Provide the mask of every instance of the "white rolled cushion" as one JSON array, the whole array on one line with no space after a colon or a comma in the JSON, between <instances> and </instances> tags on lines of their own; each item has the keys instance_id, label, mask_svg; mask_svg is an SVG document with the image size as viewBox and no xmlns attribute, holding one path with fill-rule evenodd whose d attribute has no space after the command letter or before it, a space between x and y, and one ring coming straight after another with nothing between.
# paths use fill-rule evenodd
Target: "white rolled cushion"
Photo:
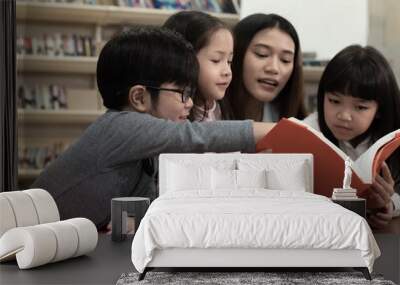
<instances>
[{"instance_id":1,"label":"white rolled cushion","mask_svg":"<svg viewBox=\"0 0 400 285\"><path fill-rule=\"evenodd\" d=\"M236 174L236 170L226 169L220 169L212 168L211 172L212 176L212 189L217 191L220 190L228 190L232 191L237 189Z\"/></svg>"},{"instance_id":2,"label":"white rolled cushion","mask_svg":"<svg viewBox=\"0 0 400 285\"><path fill-rule=\"evenodd\" d=\"M7 231L10 229L14 228L17 226L15 216L12 208L8 199L1 195L0 196L0 237Z\"/></svg>"},{"instance_id":3,"label":"white rolled cushion","mask_svg":"<svg viewBox=\"0 0 400 285\"><path fill-rule=\"evenodd\" d=\"M60 219L59 212L56 204L52 196L46 191L42 189L30 189L22 191L29 195L32 200L38 214L39 224L41 224L59 221Z\"/></svg>"},{"instance_id":4,"label":"white rolled cushion","mask_svg":"<svg viewBox=\"0 0 400 285\"><path fill-rule=\"evenodd\" d=\"M89 220L85 218L75 218L63 221L72 225L76 230L78 234L78 247L73 257L76 257L87 253L95 249L97 245L98 239L98 234L96 226Z\"/></svg>"},{"instance_id":5,"label":"white rolled cushion","mask_svg":"<svg viewBox=\"0 0 400 285\"><path fill-rule=\"evenodd\" d=\"M76 218L68 220L47 224L43 224L27 227L18 227L7 231L0 239L0 261L4 261L16 257L18 265L21 269L26 269L46 264L47 263L54 262L88 253L96 247L98 239L98 235L96 227L90 220L83 218Z\"/></svg>"},{"instance_id":6,"label":"white rolled cushion","mask_svg":"<svg viewBox=\"0 0 400 285\"><path fill-rule=\"evenodd\" d=\"M50 262L55 255L57 246L56 238L52 230L41 225L36 225L34 226L13 228L6 232L0 239L0 261L8 260L16 255L17 262L20 269L26 269L42 265Z\"/></svg>"},{"instance_id":7,"label":"white rolled cushion","mask_svg":"<svg viewBox=\"0 0 400 285\"><path fill-rule=\"evenodd\" d=\"M43 224L43 227L49 228L54 234L56 236L57 246L55 254L51 262L55 262L73 257L77 251L78 247L79 240L78 233L74 228L72 228L71 224L64 221L58 222Z\"/></svg>"},{"instance_id":8,"label":"white rolled cushion","mask_svg":"<svg viewBox=\"0 0 400 285\"><path fill-rule=\"evenodd\" d=\"M167 188L171 191L181 191L199 189L211 189L211 168L206 166L207 167L195 166L189 166L173 163L169 163L169 171L170 175L168 178L168 183Z\"/></svg>"},{"instance_id":9,"label":"white rolled cushion","mask_svg":"<svg viewBox=\"0 0 400 285\"><path fill-rule=\"evenodd\" d=\"M22 191L13 191L9 192L2 192L1 195L7 199L10 203L12 209L15 216L16 224L17 227L29 226L38 224L39 222L38 215L36 209L30 196Z\"/></svg>"},{"instance_id":10,"label":"white rolled cushion","mask_svg":"<svg viewBox=\"0 0 400 285\"><path fill-rule=\"evenodd\" d=\"M240 188L267 188L267 181L266 170L238 170L236 171L237 177L237 187Z\"/></svg>"}]
</instances>

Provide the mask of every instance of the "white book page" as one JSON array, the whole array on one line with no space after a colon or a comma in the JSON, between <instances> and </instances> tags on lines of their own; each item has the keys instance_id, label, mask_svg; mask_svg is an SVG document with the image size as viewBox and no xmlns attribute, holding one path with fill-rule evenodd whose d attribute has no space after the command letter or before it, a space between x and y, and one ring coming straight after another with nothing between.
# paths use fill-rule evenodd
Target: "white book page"
<instances>
[{"instance_id":1,"label":"white book page","mask_svg":"<svg viewBox=\"0 0 400 285\"><path fill-rule=\"evenodd\" d=\"M362 175L359 175L362 180L367 183L371 183L373 175L372 170L372 164L377 151L389 141L393 139L395 137L396 133L400 133L400 130L396 130L384 136L378 140L365 152L356 160L354 165L357 169L357 174L359 173Z\"/></svg>"}]
</instances>

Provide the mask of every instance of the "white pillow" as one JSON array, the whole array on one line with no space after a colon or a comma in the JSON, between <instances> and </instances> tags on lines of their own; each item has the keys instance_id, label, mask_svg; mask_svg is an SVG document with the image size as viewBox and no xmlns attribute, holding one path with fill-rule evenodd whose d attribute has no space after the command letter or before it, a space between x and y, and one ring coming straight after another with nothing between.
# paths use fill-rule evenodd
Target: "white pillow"
<instances>
[{"instance_id":1,"label":"white pillow","mask_svg":"<svg viewBox=\"0 0 400 285\"><path fill-rule=\"evenodd\" d=\"M217 190L217 191L223 189L233 191L231 190L236 190L237 187L236 170L228 169L220 169L212 168L212 189Z\"/></svg>"},{"instance_id":2,"label":"white pillow","mask_svg":"<svg viewBox=\"0 0 400 285\"><path fill-rule=\"evenodd\" d=\"M212 184L213 189L218 191L224 190L228 190L233 191L242 188L267 188L266 170L238 170L222 169L218 169L212 168Z\"/></svg>"},{"instance_id":3,"label":"white pillow","mask_svg":"<svg viewBox=\"0 0 400 285\"><path fill-rule=\"evenodd\" d=\"M306 191L309 187L309 183L307 174L308 170L306 161L302 160L286 159L242 159L238 160L238 170L256 171L265 170L266 172L266 176L267 188L277 190L285 190Z\"/></svg>"},{"instance_id":4,"label":"white pillow","mask_svg":"<svg viewBox=\"0 0 400 285\"><path fill-rule=\"evenodd\" d=\"M307 181L305 169L304 167L296 167L292 168L284 169L271 169L266 172L268 184L267 188L274 190L280 190L299 191L306 192L307 186Z\"/></svg>"},{"instance_id":5,"label":"white pillow","mask_svg":"<svg viewBox=\"0 0 400 285\"><path fill-rule=\"evenodd\" d=\"M169 191L183 191L190 190L207 189L211 189L211 167L205 166L206 167L196 166L190 166L179 164L173 163L169 163L168 168L169 166L168 172L170 175L168 176L167 187Z\"/></svg>"},{"instance_id":6,"label":"white pillow","mask_svg":"<svg viewBox=\"0 0 400 285\"><path fill-rule=\"evenodd\" d=\"M266 170L238 170L236 171L237 179L237 187L240 188L267 188L267 181Z\"/></svg>"}]
</instances>

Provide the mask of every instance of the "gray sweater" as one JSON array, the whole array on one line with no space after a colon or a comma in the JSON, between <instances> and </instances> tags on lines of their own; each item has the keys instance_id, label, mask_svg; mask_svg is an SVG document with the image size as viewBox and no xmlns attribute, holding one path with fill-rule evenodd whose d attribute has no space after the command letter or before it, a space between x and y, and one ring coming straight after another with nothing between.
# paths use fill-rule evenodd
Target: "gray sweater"
<instances>
[{"instance_id":1,"label":"gray sweater","mask_svg":"<svg viewBox=\"0 0 400 285\"><path fill-rule=\"evenodd\" d=\"M110 198L126 196L139 196L155 198L156 194L154 183L152 179L143 169L143 159L154 157L161 153L218 152L228 152L232 151L255 152L255 144L252 126L250 121L221 121L206 123L177 123L156 118L151 115L127 111L117 111L109 110L86 129L81 137L45 169L31 187L45 189L53 196L57 204L62 220L74 217L85 217L93 221L99 228L104 226L110 221Z\"/></svg>"}]
</instances>

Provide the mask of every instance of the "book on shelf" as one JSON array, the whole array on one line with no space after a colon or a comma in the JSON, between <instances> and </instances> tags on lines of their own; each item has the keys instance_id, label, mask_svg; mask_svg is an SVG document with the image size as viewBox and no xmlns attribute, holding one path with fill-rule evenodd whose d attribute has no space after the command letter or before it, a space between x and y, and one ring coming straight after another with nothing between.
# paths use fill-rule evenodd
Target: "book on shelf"
<instances>
[{"instance_id":1,"label":"book on shelf","mask_svg":"<svg viewBox=\"0 0 400 285\"><path fill-rule=\"evenodd\" d=\"M235 14L239 14L240 12L240 3L236 0L219 0L217 1L221 9L221 12L226 13Z\"/></svg>"},{"instance_id":2,"label":"book on shelf","mask_svg":"<svg viewBox=\"0 0 400 285\"><path fill-rule=\"evenodd\" d=\"M96 89L76 89L70 88L68 89L64 86L56 84L48 84L46 85L33 85L35 86L18 85L17 90L17 106L19 109L30 110L69 110L92 111L100 110L101 103L98 96Z\"/></svg>"},{"instance_id":3,"label":"book on shelf","mask_svg":"<svg viewBox=\"0 0 400 285\"><path fill-rule=\"evenodd\" d=\"M205 1L201 0L192 0L191 3L191 8L195 10L206 11L217 13L219 13L223 12L222 8L219 4L217 0L209 0Z\"/></svg>"},{"instance_id":4,"label":"book on shelf","mask_svg":"<svg viewBox=\"0 0 400 285\"><path fill-rule=\"evenodd\" d=\"M18 55L40 55L52 57L61 56L95 56L95 46L93 38L90 36L73 34L71 35L56 33L50 35L44 34L40 36L33 37L29 36L18 36L16 42L16 50Z\"/></svg>"},{"instance_id":5,"label":"book on shelf","mask_svg":"<svg viewBox=\"0 0 400 285\"><path fill-rule=\"evenodd\" d=\"M329 62L329 60L313 59L303 59L303 66L320 67L325 67Z\"/></svg>"},{"instance_id":6,"label":"book on shelf","mask_svg":"<svg viewBox=\"0 0 400 285\"><path fill-rule=\"evenodd\" d=\"M240 9L238 1L232 0L209 0L205 1L201 0L192 0L190 1L191 5L191 8L195 10L206 11L217 13L223 13L238 14Z\"/></svg>"},{"instance_id":7,"label":"book on shelf","mask_svg":"<svg viewBox=\"0 0 400 285\"><path fill-rule=\"evenodd\" d=\"M118 6L132 7L147 8L154 8L154 4L152 0L115 0L115 4Z\"/></svg>"},{"instance_id":8,"label":"book on shelf","mask_svg":"<svg viewBox=\"0 0 400 285\"><path fill-rule=\"evenodd\" d=\"M68 107L66 88L62 86L55 84L50 84L48 85L41 85L29 86L21 85L17 87L17 104L18 108L26 109L47 110L54 110L67 109Z\"/></svg>"},{"instance_id":9,"label":"book on shelf","mask_svg":"<svg viewBox=\"0 0 400 285\"><path fill-rule=\"evenodd\" d=\"M326 196L331 197L333 189L342 186L343 176L345 165L344 161L348 157L341 149L331 142L320 132L307 125L303 122L294 118L284 119L278 122L274 128L263 138L258 142L256 147L258 152L267 151L274 153L311 153L314 157L314 193ZM352 178L351 187L357 189L357 194L362 197L366 195L368 189L374 178L379 173L382 164L394 151L400 147L400 129L392 132L384 136L378 140L363 153L357 160L353 161L352 166L353 173Z\"/></svg>"},{"instance_id":10,"label":"book on shelf","mask_svg":"<svg viewBox=\"0 0 400 285\"><path fill-rule=\"evenodd\" d=\"M176 0L115 0L115 5L125 7L130 7L151 8L169 10L196 10L212 12L217 13L230 13L237 14L239 13L240 5L237 0L186 0L182 1Z\"/></svg>"},{"instance_id":11,"label":"book on shelf","mask_svg":"<svg viewBox=\"0 0 400 285\"><path fill-rule=\"evenodd\" d=\"M50 145L40 146L19 146L18 151L18 167L21 169L42 169L46 167L49 163L57 158L68 146L68 144L61 142L56 142Z\"/></svg>"},{"instance_id":12,"label":"book on shelf","mask_svg":"<svg viewBox=\"0 0 400 285\"><path fill-rule=\"evenodd\" d=\"M105 0L33 0L35 1L29 0L19 0L19 2L32 3L44 3L71 4L78 4L95 5L102 4L101 2Z\"/></svg>"}]
</instances>

